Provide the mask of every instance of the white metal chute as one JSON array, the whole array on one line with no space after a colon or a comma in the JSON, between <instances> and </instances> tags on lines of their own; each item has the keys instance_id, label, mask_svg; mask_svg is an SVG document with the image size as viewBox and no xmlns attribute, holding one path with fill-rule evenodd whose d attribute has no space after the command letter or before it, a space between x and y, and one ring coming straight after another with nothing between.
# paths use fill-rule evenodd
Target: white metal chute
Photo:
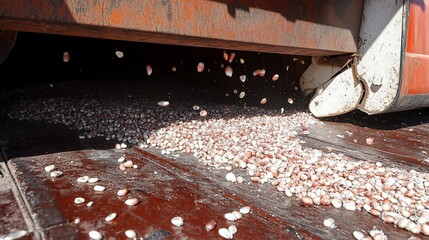
<instances>
[{"instance_id":1,"label":"white metal chute","mask_svg":"<svg viewBox=\"0 0 429 240\"><path fill-rule=\"evenodd\" d=\"M362 41L358 50L362 56L357 67L357 74L366 87L367 91L363 100L358 107L361 111L371 114L381 113L387 110L394 101L399 89L401 57L403 28L404 20L404 12L408 1L374 0L368 0L364 2L363 15L359 36Z\"/></svg>"},{"instance_id":2,"label":"white metal chute","mask_svg":"<svg viewBox=\"0 0 429 240\"><path fill-rule=\"evenodd\" d=\"M354 58L353 67L336 75L342 67L315 60L322 59L313 57L312 63L300 78L300 86L305 95L315 92L309 106L311 112L318 117L325 117L339 115L358 109L369 114L385 113L394 102L400 87L401 61L401 52L404 45L402 37L404 29L404 17L408 0L399 1L381 0L368 0L364 2L362 21L359 36L359 46L357 54L359 58Z\"/></svg>"},{"instance_id":3,"label":"white metal chute","mask_svg":"<svg viewBox=\"0 0 429 240\"><path fill-rule=\"evenodd\" d=\"M310 110L314 116L319 117L326 117L338 115L346 113L356 109L364 93L364 88L360 82L356 82L354 77L352 68L348 68L350 69L345 70L317 89L315 94L310 102L309 106Z\"/></svg>"}]
</instances>

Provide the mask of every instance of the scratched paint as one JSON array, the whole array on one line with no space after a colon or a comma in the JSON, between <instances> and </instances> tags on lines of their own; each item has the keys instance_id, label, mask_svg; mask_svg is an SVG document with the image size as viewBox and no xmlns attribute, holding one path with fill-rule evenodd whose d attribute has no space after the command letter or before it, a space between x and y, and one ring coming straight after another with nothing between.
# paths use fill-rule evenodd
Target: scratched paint
<instances>
[{"instance_id":1,"label":"scratched paint","mask_svg":"<svg viewBox=\"0 0 429 240\"><path fill-rule=\"evenodd\" d=\"M355 52L357 48L357 39L362 11L362 1L322 0L314 1L306 0L298 2L290 0L259 1L243 0L238 1L216 0L195 0L183 1L175 0L121 1L109 0L103 1L93 0L89 1L69 0L58 1L38 0L2 0L0 4L0 27L13 30L93 37L172 44L224 48L236 48L240 50L261 51L279 53L318 55L329 55L348 52Z\"/></svg>"},{"instance_id":2,"label":"scratched paint","mask_svg":"<svg viewBox=\"0 0 429 240\"><path fill-rule=\"evenodd\" d=\"M429 20L429 9L426 7L429 6L429 0L425 0L421 1L417 0L411 0L409 3L409 8L405 9L410 12L407 14L408 20L406 23L407 38L402 39L406 43L402 59L402 73L400 93L395 102L390 108L389 111L396 111L427 107L429 106L429 100L428 96L429 92L429 40L428 36Z\"/></svg>"}]
</instances>

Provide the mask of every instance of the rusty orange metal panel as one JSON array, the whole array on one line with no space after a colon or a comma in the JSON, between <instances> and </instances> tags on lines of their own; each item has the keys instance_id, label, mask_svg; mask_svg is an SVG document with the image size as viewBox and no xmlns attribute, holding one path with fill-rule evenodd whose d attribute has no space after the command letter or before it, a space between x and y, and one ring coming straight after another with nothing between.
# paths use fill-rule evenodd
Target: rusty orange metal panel
<instances>
[{"instance_id":1,"label":"rusty orange metal panel","mask_svg":"<svg viewBox=\"0 0 429 240\"><path fill-rule=\"evenodd\" d=\"M0 0L0 28L14 30L125 40L184 45L279 53L310 55L329 55L356 52L362 9L362 0L305 0L301 1L285 0L260 1L254 0L189 0L185 1L175 0L128 0L124 1L108 0L103 1L93 0L84 1L76 0L51 1L47 0Z\"/></svg>"}]
</instances>

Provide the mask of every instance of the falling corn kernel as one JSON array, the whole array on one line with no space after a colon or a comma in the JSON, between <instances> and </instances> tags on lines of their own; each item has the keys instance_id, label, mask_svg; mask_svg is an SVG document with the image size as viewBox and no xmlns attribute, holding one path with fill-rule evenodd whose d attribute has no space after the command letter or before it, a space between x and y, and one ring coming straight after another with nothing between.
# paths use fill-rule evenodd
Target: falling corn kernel
<instances>
[{"instance_id":1,"label":"falling corn kernel","mask_svg":"<svg viewBox=\"0 0 429 240\"><path fill-rule=\"evenodd\" d=\"M276 75L273 75L272 79L273 81L277 81L279 79L279 75L278 74L274 74Z\"/></svg>"},{"instance_id":2,"label":"falling corn kernel","mask_svg":"<svg viewBox=\"0 0 429 240\"><path fill-rule=\"evenodd\" d=\"M152 67L150 64L147 64L146 67L147 74L149 77L152 73L153 72Z\"/></svg>"},{"instance_id":3,"label":"falling corn kernel","mask_svg":"<svg viewBox=\"0 0 429 240\"><path fill-rule=\"evenodd\" d=\"M67 51L63 53L63 62L67 63L68 62L70 61L70 55Z\"/></svg>"},{"instance_id":4,"label":"falling corn kernel","mask_svg":"<svg viewBox=\"0 0 429 240\"><path fill-rule=\"evenodd\" d=\"M199 62L197 66L197 71L199 72L203 72L204 70L204 63L203 62Z\"/></svg>"},{"instance_id":5,"label":"falling corn kernel","mask_svg":"<svg viewBox=\"0 0 429 240\"><path fill-rule=\"evenodd\" d=\"M227 61L228 61L229 58L228 53L224 52L223 55L224 60Z\"/></svg>"},{"instance_id":6,"label":"falling corn kernel","mask_svg":"<svg viewBox=\"0 0 429 240\"><path fill-rule=\"evenodd\" d=\"M232 67L228 65L225 69L225 72L226 76L231 77L232 77L233 73L233 71Z\"/></svg>"},{"instance_id":7,"label":"falling corn kernel","mask_svg":"<svg viewBox=\"0 0 429 240\"><path fill-rule=\"evenodd\" d=\"M245 94L245 93L243 90L241 93L240 91L239 97L240 99L244 98Z\"/></svg>"},{"instance_id":8,"label":"falling corn kernel","mask_svg":"<svg viewBox=\"0 0 429 240\"><path fill-rule=\"evenodd\" d=\"M228 60L229 61L227 62L232 63L232 61L233 61L235 57L235 53L233 52L229 55Z\"/></svg>"},{"instance_id":9,"label":"falling corn kernel","mask_svg":"<svg viewBox=\"0 0 429 240\"><path fill-rule=\"evenodd\" d=\"M115 54L119 59L120 57L120 59L124 57L124 53L121 51L117 50L116 52L115 50Z\"/></svg>"},{"instance_id":10,"label":"falling corn kernel","mask_svg":"<svg viewBox=\"0 0 429 240\"><path fill-rule=\"evenodd\" d=\"M240 77L240 81L244 83L246 80L246 75L241 75Z\"/></svg>"},{"instance_id":11,"label":"falling corn kernel","mask_svg":"<svg viewBox=\"0 0 429 240\"><path fill-rule=\"evenodd\" d=\"M256 69L253 73L253 76L258 76L260 74L261 70L260 69Z\"/></svg>"}]
</instances>

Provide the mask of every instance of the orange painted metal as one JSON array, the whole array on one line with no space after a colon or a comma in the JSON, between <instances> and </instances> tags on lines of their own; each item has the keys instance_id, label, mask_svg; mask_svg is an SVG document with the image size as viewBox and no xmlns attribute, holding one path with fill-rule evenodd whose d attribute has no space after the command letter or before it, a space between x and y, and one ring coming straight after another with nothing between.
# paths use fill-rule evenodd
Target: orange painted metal
<instances>
[{"instance_id":1,"label":"orange painted metal","mask_svg":"<svg viewBox=\"0 0 429 240\"><path fill-rule=\"evenodd\" d=\"M404 65L403 86L407 85L404 90L407 95L429 94L429 55L425 55L415 54L407 52L405 58Z\"/></svg>"},{"instance_id":2,"label":"orange painted metal","mask_svg":"<svg viewBox=\"0 0 429 240\"><path fill-rule=\"evenodd\" d=\"M411 2L408 27L408 37L404 63L403 86L403 94L429 94L429 10L427 9L429 6L429 0L419 1L415 0Z\"/></svg>"},{"instance_id":3,"label":"orange painted metal","mask_svg":"<svg viewBox=\"0 0 429 240\"><path fill-rule=\"evenodd\" d=\"M331 55L356 52L362 9L363 0L305 0L301 1L283 0L262 1L258 0L189 0L185 1L175 0L128 0L124 1L108 0L103 1L91 0L86 1L74 0L51 1L47 0L0 0L0 29L58 34L135 41L228 49L303 55Z\"/></svg>"}]
</instances>

